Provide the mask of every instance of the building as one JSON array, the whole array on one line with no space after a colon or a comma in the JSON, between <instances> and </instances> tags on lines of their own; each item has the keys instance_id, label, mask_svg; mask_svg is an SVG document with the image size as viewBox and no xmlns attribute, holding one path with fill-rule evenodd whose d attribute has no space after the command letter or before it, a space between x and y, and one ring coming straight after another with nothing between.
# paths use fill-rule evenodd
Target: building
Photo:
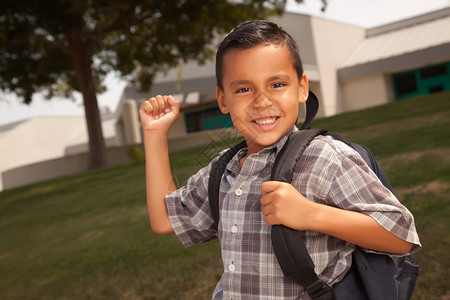
<instances>
[{"instance_id":1,"label":"building","mask_svg":"<svg viewBox=\"0 0 450 300\"><path fill-rule=\"evenodd\" d=\"M88 141L85 117L37 117L0 127L0 191L43 180L65 175L73 174L75 169L80 172L86 169L86 163L78 162L69 167L60 164L42 163L70 157L84 156L88 149ZM116 119L113 115L103 116L102 127L107 147L116 147L115 128Z\"/></svg>"},{"instance_id":2,"label":"building","mask_svg":"<svg viewBox=\"0 0 450 300\"><path fill-rule=\"evenodd\" d=\"M436 11L377 27L368 29L340 22L303 14L286 13L273 19L289 32L297 42L311 90L317 95L321 104L318 117L330 116L344 112L362 109L391 102L450 89L450 6ZM116 112L102 122L108 147L118 150L111 160L116 164L127 160L118 147L126 145L140 145L142 141L137 111L141 102L156 94L171 94L181 102L181 115L169 133L169 146L172 150L208 142L209 136L204 132L233 126L228 115L222 115L216 104L214 61L199 65L193 61L156 75L151 91L142 93L136 85L130 85L125 88ZM51 161L44 168L42 161L54 159L72 159L74 155L87 152L87 136L84 120L61 118L39 118L0 127L0 174L2 178L0 190L77 172L85 168L82 159L66 167ZM60 128L72 129L61 135ZM300 107L300 116L304 115L304 107Z\"/></svg>"},{"instance_id":3,"label":"building","mask_svg":"<svg viewBox=\"0 0 450 300\"><path fill-rule=\"evenodd\" d=\"M450 8L445 8L434 12L367 30L364 38L340 65L337 71L340 85L343 92L344 103L343 107L345 111L361 109L370 106L401 100L420 95L424 95L450 89Z\"/></svg>"},{"instance_id":4,"label":"building","mask_svg":"<svg viewBox=\"0 0 450 300\"><path fill-rule=\"evenodd\" d=\"M370 29L317 17L302 14L286 13L282 16L273 19L291 34L298 44L305 72L309 79L311 90L318 96L321 103L318 117L330 116L344 112L362 109L412 97L450 89L450 8L444 8L436 11ZM170 137L177 138L188 136L195 132L232 126L229 116L222 115L216 104L215 95L215 77L214 62L209 62L203 65L191 62L157 75L150 92L140 92L136 85L130 85L125 88L122 100L135 99L137 109L141 102L156 94L171 94L181 102L181 116L170 132Z\"/></svg>"}]
</instances>

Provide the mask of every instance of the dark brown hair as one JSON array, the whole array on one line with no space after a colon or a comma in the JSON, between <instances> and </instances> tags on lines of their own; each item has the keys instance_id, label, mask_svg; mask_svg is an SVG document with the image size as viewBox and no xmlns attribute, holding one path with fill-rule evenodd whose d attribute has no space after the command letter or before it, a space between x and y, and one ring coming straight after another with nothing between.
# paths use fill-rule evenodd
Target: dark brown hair
<instances>
[{"instance_id":1,"label":"dark brown hair","mask_svg":"<svg viewBox=\"0 0 450 300\"><path fill-rule=\"evenodd\" d=\"M224 39L219 46L216 55L216 74L217 86L223 91L223 59L225 54L232 49L248 49L263 44L269 44L278 45L283 44L288 46L298 78L301 78L303 74L303 67L295 40L285 31L281 27L274 23L266 20L254 20L244 22L235 27Z\"/></svg>"}]
</instances>

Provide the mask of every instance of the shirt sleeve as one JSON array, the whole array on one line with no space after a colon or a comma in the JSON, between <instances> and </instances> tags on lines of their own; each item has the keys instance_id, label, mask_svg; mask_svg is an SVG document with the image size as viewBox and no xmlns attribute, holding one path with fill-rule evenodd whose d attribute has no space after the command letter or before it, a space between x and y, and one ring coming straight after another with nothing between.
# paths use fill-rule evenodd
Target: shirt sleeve
<instances>
[{"instance_id":1,"label":"shirt sleeve","mask_svg":"<svg viewBox=\"0 0 450 300\"><path fill-rule=\"evenodd\" d=\"M175 233L181 242L185 247L189 247L197 243L211 240L217 237L217 232L215 229L208 198L208 181L212 162L209 165L201 169L194 175L189 178L185 186L182 187L166 197L166 205L170 221Z\"/></svg>"},{"instance_id":2,"label":"shirt sleeve","mask_svg":"<svg viewBox=\"0 0 450 300\"><path fill-rule=\"evenodd\" d=\"M391 191L383 185L379 179L356 151L343 143L338 141L331 140L321 148L319 158L322 162L318 164L326 167L322 172L330 177L326 181L326 189L322 189L325 203L329 205L352 211L362 212L370 216L374 219L384 228L396 236L406 241L413 243L414 245L410 253L418 251L421 247L419 239L411 212L403 205L399 201Z\"/></svg>"}]
</instances>

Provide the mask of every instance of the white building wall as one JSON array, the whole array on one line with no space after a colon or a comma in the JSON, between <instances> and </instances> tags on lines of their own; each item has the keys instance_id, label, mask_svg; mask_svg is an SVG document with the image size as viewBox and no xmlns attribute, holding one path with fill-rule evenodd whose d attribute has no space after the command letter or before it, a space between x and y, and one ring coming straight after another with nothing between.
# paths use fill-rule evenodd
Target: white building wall
<instances>
[{"instance_id":1,"label":"white building wall","mask_svg":"<svg viewBox=\"0 0 450 300\"><path fill-rule=\"evenodd\" d=\"M350 53L365 37L365 29L360 27L355 26L324 19L323 18L313 17L311 20L317 63L320 75L320 80L321 92L322 98L318 100L321 101L323 112L325 116L331 116L340 113L344 111L343 96L338 80L337 71L341 63Z\"/></svg>"},{"instance_id":2,"label":"white building wall","mask_svg":"<svg viewBox=\"0 0 450 300\"><path fill-rule=\"evenodd\" d=\"M86 125L84 117L49 117L45 118L37 118L22 122L3 134L0 139L0 175L6 170L34 163L64 156L67 145L82 133L86 134ZM0 180L0 191L3 190L2 180Z\"/></svg>"},{"instance_id":3,"label":"white building wall","mask_svg":"<svg viewBox=\"0 0 450 300\"><path fill-rule=\"evenodd\" d=\"M389 102L390 95L385 75L381 74L377 74L373 75L367 76L343 83L342 87L344 98L344 107L345 111L353 111L367 108L385 104Z\"/></svg>"}]
</instances>

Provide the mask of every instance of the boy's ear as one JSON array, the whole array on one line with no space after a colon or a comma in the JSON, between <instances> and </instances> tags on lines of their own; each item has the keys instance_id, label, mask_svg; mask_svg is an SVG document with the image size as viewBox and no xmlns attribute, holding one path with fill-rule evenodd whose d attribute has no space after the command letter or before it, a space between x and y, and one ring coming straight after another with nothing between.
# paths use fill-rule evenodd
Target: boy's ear
<instances>
[{"instance_id":1,"label":"boy's ear","mask_svg":"<svg viewBox=\"0 0 450 300\"><path fill-rule=\"evenodd\" d=\"M309 93L309 83L306 75L304 74L303 73L302 77L299 82L299 96L298 94L299 103L303 103L307 101Z\"/></svg>"},{"instance_id":2,"label":"boy's ear","mask_svg":"<svg viewBox=\"0 0 450 300\"><path fill-rule=\"evenodd\" d=\"M216 88L216 96L218 104L218 105L220 109L223 114L228 114L229 112L229 110L226 104L225 99L224 93L217 85Z\"/></svg>"}]
</instances>

